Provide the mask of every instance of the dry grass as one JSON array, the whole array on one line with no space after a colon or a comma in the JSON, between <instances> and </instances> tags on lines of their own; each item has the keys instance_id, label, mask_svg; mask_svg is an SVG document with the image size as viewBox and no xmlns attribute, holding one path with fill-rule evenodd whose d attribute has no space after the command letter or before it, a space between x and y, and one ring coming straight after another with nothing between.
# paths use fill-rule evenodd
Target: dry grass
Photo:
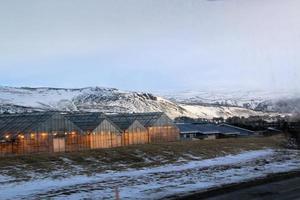
<instances>
[{"instance_id":1,"label":"dry grass","mask_svg":"<svg viewBox=\"0 0 300 200\"><path fill-rule=\"evenodd\" d=\"M235 154L243 151L256 150L266 148L281 148L284 140L283 136L275 136L273 137L265 137L211 140L187 141L183 141L168 143L155 144L139 145L109 149L104 149L58 154L50 154L52 155L43 154L1 158L0 165L0 170L6 174L24 178L28 177L29 172L44 174L58 170L62 170L72 174L91 174L107 170L121 170L125 168L137 168L153 166L157 166L162 164L173 163L180 159L189 160L196 159L193 157L200 157L204 159L229 154ZM77 165L77 169L73 167Z\"/></svg>"}]
</instances>

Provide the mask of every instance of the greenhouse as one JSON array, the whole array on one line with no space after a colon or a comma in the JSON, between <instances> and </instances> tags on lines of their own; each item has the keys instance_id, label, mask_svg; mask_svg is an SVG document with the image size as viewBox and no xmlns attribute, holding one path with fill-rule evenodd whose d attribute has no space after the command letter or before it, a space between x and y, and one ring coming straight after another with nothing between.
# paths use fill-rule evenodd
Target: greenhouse
<instances>
[{"instance_id":1,"label":"greenhouse","mask_svg":"<svg viewBox=\"0 0 300 200\"><path fill-rule=\"evenodd\" d=\"M135 144L145 144L149 143L149 135L146 128L138 121L135 119L126 114L118 114L114 115L109 115L108 118L121 129L123 133L122 136L122 145L125 146Z\"/></svg>"},{"instance_id":2,"label":"greenhouse","mask_svg":"<svg viewBox=\"0 0 300 200\"><path fill-rule=\"evenodd\" d=\"M175 124L163 113L140 113L126 114L128 113L106 115L102 113L84 113L80 112L74 113L46 112L32 112L34 113L10 114L4 114L0 115L0 155L13 155L35 153L69 152L92 149L108 148L140 144L175 141L179 139L179 131Z\"/></svg>"},{"instance_id":3,"label":"greenhouse","mask_svg":"<svg viewBox=\"0 0 300 200\"><path fill-rule=\"evenodd\" d=\"M88 144L89 148L93 149L102 148L108 148L120 146L122 145L122 130L117 126L110 121L104 114L100 113L78 113L74 114L67 114L64 116L68 119L81 129L84 134L84 135L88 135Z\"/></svg>"},{"instance_id":4,"label":"greenhouse","mask_svg":"<svg viewBox=\"0 0 300 200\"><path fill-rule=\"evenodd\" d=\"M149 143L167 142L179 140L179 132L180 132L178 128L170 118L162 112L153 112L151 113L142 113L124 114L115 115L120 117L118 118L123 118L124 122L126 118L128 122L139 121L142 126L146 128L148 133Z\"/></svg>"},{"instance_id":5,"label":"greenhouse","mask_svg":"<svg viewBox=\"0 0 300 200\"><path fill-rule=\"evenodd\" d=\"M1 140L0 147L0 154L21 154L43 152L74 151L73 144L78 143L78 139L75 135L81 135L82 131L70 121L63 116L58 113L52 112L46 112L44 113L13 114L0 116L0 136ZM80 145L75 145L77 150Z\"/></svg>"}]
</instances>

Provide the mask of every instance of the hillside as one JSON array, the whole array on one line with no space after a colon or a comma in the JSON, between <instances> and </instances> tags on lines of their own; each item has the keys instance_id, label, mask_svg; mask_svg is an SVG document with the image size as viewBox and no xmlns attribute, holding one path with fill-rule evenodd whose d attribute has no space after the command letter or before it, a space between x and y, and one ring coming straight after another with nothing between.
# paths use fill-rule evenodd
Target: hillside
<instances>
[{"instance_id":1,"label":"hillside","mask_svg":"<svg viewBox=\"0 0 300 200\"><path fill-rule=\"evenodd\" d=\"M222 106L237 107L249 109L257 111L269 112L288 113L300 113L300 91L289 91L285 90L275 91L253 90L226 90L218 89L220 90L200 91L189 91L162 93L161 94L171 101L179 103L196 105L205 106L213 105L218 106Z\"/></svg>"},{"instance_id":2,"label":"hillside","mask_svg":"<svg viewBox=\"0 0 300 200\"><path fill-rule=\"evenodd\" d=\"M148 93L124 91L112 88L91 87L75 89L59 88L52 88L4 87L0 87L0 112L20 112L43 111L53 110L66 111L95 111L111 113L120 112L151 112L160 111L164 112L172 118L180 116L199 117L211 118L216 117L244 116L246 117L250 115L263 115L264 113L251 110L250 109L233 106L213 105L189 105L165 99L165 98Z\"/></svg>"}]
</instances>

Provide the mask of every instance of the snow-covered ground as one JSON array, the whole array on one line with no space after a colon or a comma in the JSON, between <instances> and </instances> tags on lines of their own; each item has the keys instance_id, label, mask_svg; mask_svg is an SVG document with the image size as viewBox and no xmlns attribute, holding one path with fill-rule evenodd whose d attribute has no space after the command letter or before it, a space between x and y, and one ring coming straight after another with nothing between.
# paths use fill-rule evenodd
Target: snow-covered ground
<instances>
[{"instance_id":1,"label":"snow-covered ground","mask_svg":"<svg viewBox=\"0 0 300 200\"><path fill-rule=\"evenodd\" d=\"M120 199L158 199L176 194L183 194L195 191L204 190L225 184L241 182L265 176L269 174L283 172L300 169L300 151L294 150L279 150L265 149L245 152L235 155L231 155L203 160L197 157L195 161L186 161L182 159L175 164L171 164L137 170L130 169L122 171L108 171L90 176L81 175L65 178L38 178L35 180L17 182L11 181L12 178L7 176L0 176L0 188L1 198L8 199L39 199L43 198L64 199L115 199L116 192L119 194Z\"/></svg>"}]
</instances>

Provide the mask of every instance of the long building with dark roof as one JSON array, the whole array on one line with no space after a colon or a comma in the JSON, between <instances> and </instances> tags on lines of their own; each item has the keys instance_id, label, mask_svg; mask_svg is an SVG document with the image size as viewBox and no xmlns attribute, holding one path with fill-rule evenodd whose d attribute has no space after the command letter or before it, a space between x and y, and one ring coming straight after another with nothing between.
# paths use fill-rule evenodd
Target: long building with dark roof
<instances>
[{"instance_id":1,"label":"long building with dark roof","mask_svg":"<svg viewBox=\"0 0 300 200\"><path fill-rule=\"evenodd\" d=\"M226 124L203 123L178 123L177 125L180 131L181 138L186 139L191 139L195 138L200 139L214 139L219 138L234 137L238 137L253 136L254 132L249 130L234 126Z\"/></svg>"}]
</instances>

